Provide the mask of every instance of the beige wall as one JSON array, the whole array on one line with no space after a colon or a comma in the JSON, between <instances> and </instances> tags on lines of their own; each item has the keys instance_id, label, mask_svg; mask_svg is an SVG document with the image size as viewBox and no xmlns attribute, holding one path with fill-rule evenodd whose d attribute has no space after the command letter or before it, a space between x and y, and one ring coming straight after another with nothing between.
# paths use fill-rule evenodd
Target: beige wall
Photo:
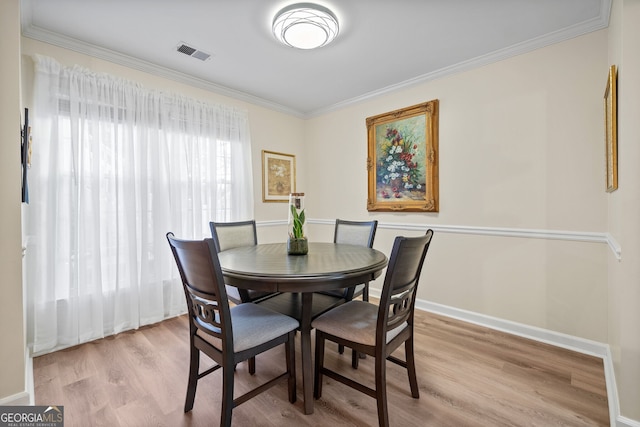
<instances>
[{"instance_id":1,"label":"beige wall","mask_svg":"<svg viewBox=\"0 0 640 427\"><path fill-rule=\"evenodd\" d=\"M636 420L640 420L640 294L640 180L640 79L640 4L637 0L614 0L610 23L608 64L615 64L618 68L618 111L619 189L608 196L608 230L615 235L624 250L621 262L609 255L609 334L622 416Z\"/></svg>"},{"instance_id":2,"label":"beige wall","mask_svg":"<svg viewBox=\"0 0 640 427\"><path fill-rule=\"evenodd\" d=\"M0 1L0 81L0 158L0 237L0 271L2 271L0 306L0 401L4 398L19 398L25 391L25 349L23 319L23 302L21 256L21 181L19 128L21 123L20 86L20 33L19 4L18 0Z\"/></svg>"},{"instance_id":3,"label":"beige wall","mask_svg":"<svg viewBox=\"0 0 640 427\"><path fill-rule=\"evenodd\" d=\"M602 99L606 67L607 31L599 31L523 55L445 78L422 84L309 120L307 156L315 161L307 164L308 175L323 178L309 181L307 204L311 218L375 218L386 224L421 224L594 232L606 232L606 196L604 182ZM428 260L420 297L429 301L602 342L607 342L607 245L592 243L436 233ZM368 213L366 209L367 185L366 157L367 151L366 117L431 100L440 99L440 213ZM388 250L395 234L409 234L400 230L382 228L376 238L376 248Z\"/></svg>"},{"instance_id":4,"label":"beige wall","mask_svg":"<svg viewBox=\"0 0 640 427\"><path fill-rule=\"evenodd\" d=\"M624 76L639 75L638 46L627 39L640 39L630 23L639 21L637 1L625 0L625 15L613 13L613 29L600 31L483 67L401 90L307 120L298 118L29 39L22 38L25 102L29 100L31 53L49 54L64 64L78 64L140 82L147 87L156 87L203 99L244 107L249 111L253 144L255 219L276 222L286 219L286 205L261 202L261 149L296 154L298 191L306 192L309 217L318 220L378 218L384 226L378 232L375 246L387 253L396 234L417 234L410 226L422 224L566 231L580 233L609 232L622 243L623 261L618 263L604 243L442 233L437 233L425 269L420 297L437 303L613 345L623 415L639 420L638 397L640 345L638 335L638 262L638 191L638 126L624 117L638 117L638 78L624 80ZM366 117L437 98L440 102L440 213L369 213L366 209L367 182L366 161L367 154ZM609 62L621 64L620 88L634 86L621 102L620 149L620 190L608 196L604 191L602 96ZM259 239L268 241L283 240L284 226L259 228ZM331 225L318 223L309 228L312 239L331 240ZM621 9L623 2L616 0L614 8ZM622 49L623 40L629 47Z\"/></svg>"}]
</instances>

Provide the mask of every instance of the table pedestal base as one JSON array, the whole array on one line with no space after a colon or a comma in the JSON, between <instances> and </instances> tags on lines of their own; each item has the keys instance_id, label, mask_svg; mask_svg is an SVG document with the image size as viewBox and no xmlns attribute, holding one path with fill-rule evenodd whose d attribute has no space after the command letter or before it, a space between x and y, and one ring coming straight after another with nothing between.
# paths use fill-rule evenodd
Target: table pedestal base
<instances>
[{"instance_id":1,"label":"table pedestal base","mask_svg":"<svg viewBox=\"0 0 640 427\"><path fill-rule=\"evenodd\" d=\"M311 292L301 293L280 293L276 296L257 302L261 305L283 314L297 319L300 323L303 387L304 407L304 414L313 414L313 380L314 376L313 369L311 334L311 321L316 317L332 308L337 306L345 302L343 298L321 294L315 294Z\"/></svg>"}]
</instances>

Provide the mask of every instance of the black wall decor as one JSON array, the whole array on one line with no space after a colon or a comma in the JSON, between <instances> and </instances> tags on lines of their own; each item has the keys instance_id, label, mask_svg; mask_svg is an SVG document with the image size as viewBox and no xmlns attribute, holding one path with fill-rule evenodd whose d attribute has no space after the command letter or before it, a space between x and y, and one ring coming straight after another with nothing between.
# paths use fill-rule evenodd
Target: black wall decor
<instances>
[{"instance_id":1,"label":"black wall decor","mask_svg":"<svg viewBox=\"0 0 640 427\"><path fill-rule=\"evenodd\" d=\"M22 203L29 203L29 197L27 175L29 165L30 137L30 131L28 113L28 108L25 108L24 117L24 123L23 128L21 131L21 153L22 175Z\"/></svg>"}]
</instances>

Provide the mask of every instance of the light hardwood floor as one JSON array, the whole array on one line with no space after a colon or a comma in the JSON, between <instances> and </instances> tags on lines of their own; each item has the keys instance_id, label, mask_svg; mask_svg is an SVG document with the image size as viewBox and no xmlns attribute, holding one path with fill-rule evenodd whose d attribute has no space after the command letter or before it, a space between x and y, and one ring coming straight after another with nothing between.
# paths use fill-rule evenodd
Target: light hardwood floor
<instances>
[{"instance_id":1,"label":"light hardwood floor","mask_svg":"<svg viewBox=\"0 0 640 427\"><path fill-rule=\"evenodd\" d=\"M416 311L416 354L420 399L411 398L406 371L392 363L387 363L388 396L391 426L606 426L610 424L602 359L577 353L444 317ZM34 358L35 405L64 405L65 426L134 426L213 426L219 423L221 377L219 371L200 381L193 412L183 413L188 367L188 322L183 316L140 329ZM298 402L292 405L287 399L285 382L234 409L233 426L377 426L376 400L325 377L322 399L315 401L315 412L311 416L303 414L298 340L297 344ZM236 395L284 370L284 350L282 346L257 357L257 375L249 376L246 363L239 365L236 374ZM373 384L373 359L362 359L358 371L350 369L350 350L340 355L332 345L327 345L325 360L327 365L355 378ZM205 357L202 366L210 366L209 360Z\"/></svg>"}]
</instances>

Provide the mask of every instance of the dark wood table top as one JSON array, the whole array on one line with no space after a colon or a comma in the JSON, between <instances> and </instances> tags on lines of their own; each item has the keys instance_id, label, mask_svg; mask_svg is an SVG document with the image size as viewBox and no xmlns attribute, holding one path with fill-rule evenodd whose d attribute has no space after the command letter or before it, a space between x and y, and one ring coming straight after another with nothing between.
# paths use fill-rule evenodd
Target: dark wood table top
<instances>
[{"instance_id":1,"label":"dark wood table top","mask_svg":"<svg viewBox=\"0 0 640 427\"><path fill-rule=\"evenodd\" d=\"M346 287L372 280L380 275L387 263L386 255L375 249L354 245L317 242L310 242L308 255L287 255L286 243L263 244L233 248L219 253L219 258L226 283L240 287L266 291L293 292L312 292Z\"/></svg>"}]
</instances>

